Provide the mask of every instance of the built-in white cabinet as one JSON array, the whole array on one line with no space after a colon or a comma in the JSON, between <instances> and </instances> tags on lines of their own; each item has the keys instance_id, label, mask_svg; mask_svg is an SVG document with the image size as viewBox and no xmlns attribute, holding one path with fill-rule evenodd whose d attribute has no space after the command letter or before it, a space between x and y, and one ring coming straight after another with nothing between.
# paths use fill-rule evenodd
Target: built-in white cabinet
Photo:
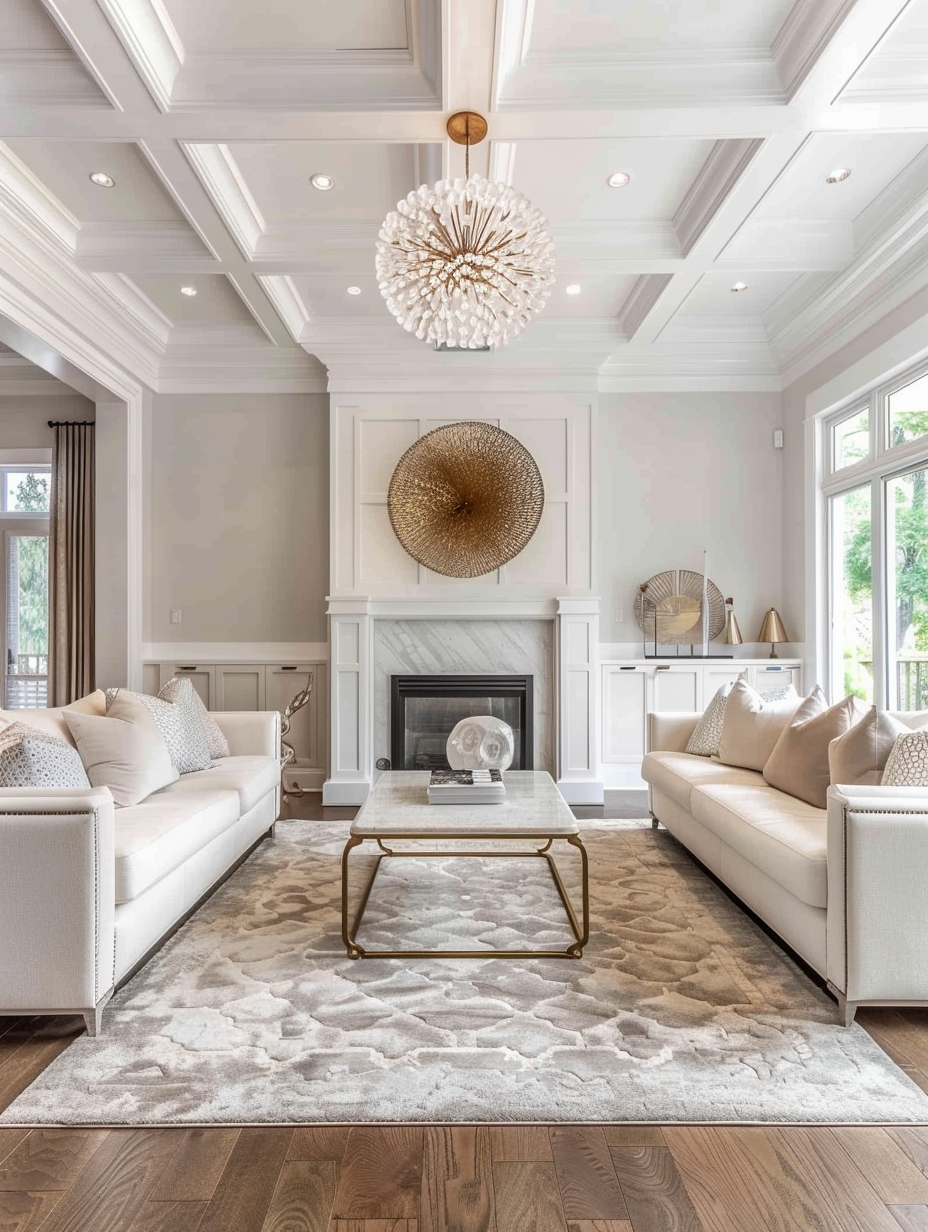
<instances>
[{"instance_id":1,"label":"built-in white cabinet","mask_svg":"<svg viewBox=\"0 0 928 1232\"><path fill-rule=\"evenodd\" d=\"M328 707L327 663L322 662L255 663L251 662L215 663L160 661L143 664L143 686L147 692L157 693L174 675L188 677L210 711L277 710L283 713L289 703L306 686L310 672L315 677L310 701L293 715L287 741L294 749L297 758L285 769L285 787L297 782L304 790L320 790L326 776L328 737L327 719Z\"/></svg>"},{"instance_id":2,"label":"built-in white cabinet","mask_svg":"<svg viewBox=\"0 0 928 1232\"><path fill-rule=\"evenodd\" d=\"M602 736L602 762L605 785L614 788L639 788L644 786L639 767L646 751L647 717L651 711L702 711L719 688L747 670L747 679L759 692L764 693L793 684L799 691L801 682L801 662L797 660L776 660L668 661L640 660L607 661L601 662Z\"/></svg>"}]
</instances>

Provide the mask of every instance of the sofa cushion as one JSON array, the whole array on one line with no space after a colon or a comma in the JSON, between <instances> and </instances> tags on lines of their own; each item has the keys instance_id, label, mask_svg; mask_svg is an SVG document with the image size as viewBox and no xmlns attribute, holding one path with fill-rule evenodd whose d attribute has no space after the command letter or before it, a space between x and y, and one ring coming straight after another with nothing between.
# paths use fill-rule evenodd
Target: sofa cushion
<instances>
[{"instance_id":1,"label":"sofa cushion","mask_svg":"<svg viewBox=\"0 0 928 1232\"><path fill-rule=\"evenodd\" d=\"M718 753L720 760L729 765L762 771L783 729L792 717L802 700L791 688L785 698L772 700L753 689L746 681L739 679L733 687L725 707Z\"/></svg>"},{"instance_id":2,"label":"sofa cushion","mask_svg":"<svg viewBox=\"0 0 928 1232\"><path fill-rule=\"evenodd\" d=\"M825 908L827 900L827 812L772 788L756 778L753 784L721 783L695 787L690 798L693 817L729 846L800 900L812 906Z\"/></svg>"},{"instance_id":3,"label":"sofa cushion","mask_svg":"<svg viewBox=\"0 0 928 1232\"><path fill-rule=\"evenodd\" d=\"M166 786L161 794L169 795L195 791L233 790L238 792L242 815L248 811L280 783L280 762L274 757L252 755L248 756L234 756L222 759L209 768L183 775L175 782Z\"/></svg>"},{"instance_id":4,"label":"sofa cushion","mask_svg":"<svg viewBox=\"0 0 928 1232\"><path fill-rule=\"evenodd\" d=\"M699 755L667 751L657 751L647 754L643 760L641 774L646 781L659 789L683 807L690 811L690 798L694 786L719 782L752 784L757 782L760 776L756 772L728 766L716 760Z\"/></svg>"},{"instance_id":5,"label":"sofa cushion","mask_svg":"<svg viewBox=\"0 0 928 1232\"><path fill-rule=\"evenodd\" d=\"M133 900L181 865L220 834L234 825L240 815L238 795L233 791L197 791L184 796L159 792L140 803L116 812L115 835L116 903L120 904Z\"/></svg>"},{"instance_id":6,"label":"sofa cushion","mask_svg":"<svg viewBox=\"0 0 928 1232\"><path fill-rule=\"evenodd\" d=\"M69 711L64 712L91 784L96 787L109 786L117 807L131 806L140 802L153 792L177 778L177 771L172 763L164 740L147 710L127 697L113 703L106 717Z\"/></svg>"}]
</instances>

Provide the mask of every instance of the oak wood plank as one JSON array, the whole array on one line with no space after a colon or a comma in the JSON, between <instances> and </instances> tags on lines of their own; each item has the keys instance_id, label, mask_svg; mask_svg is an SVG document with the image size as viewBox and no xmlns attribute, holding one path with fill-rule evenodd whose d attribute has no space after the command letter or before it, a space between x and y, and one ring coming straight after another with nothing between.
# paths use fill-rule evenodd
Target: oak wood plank
<instances>
[{"instance_id":1,"label":"oak wood plank","mask_svg":"<svg viewBox=\"0 0 928 1232\"><path fill-rule=\"evenodd\" d=\"M928 1179L903 1150L884 1130L878 1127L838 1127L831 1131L882 1201L888 1204L928 1204Z\"/></svg>"},{"instance_id":2,"label":"oak wood plank","mask_svg":"<svg viewBox=\"0 0 928 1232\"><path fill-rule=\"evenodd\" d=\"M864 1007L858 1011L858 1020L880 1045L899 1063L906 1064L923 1071L928 1070L928 1032L922 1024L910 1021L900 1010L882 1009L875 1010Z\"/></svg>"},{"instance_id":3,"label":"oak wood plank","mask_svg":"<svg viewBox=\"0 0 928 1232\"><path fill-rule=\"evenodd\" d=\"M928 1232L928 1205L892 1205L888 1207L903 1232Z\"/></svg>"},{"instance_id":4,"label":"oak wood plank","mask_svg":"<svg viewBox=\"0 0 928 1232\"><path fill-rule=\"evenodd\" d=\"M295 1160L312 1160L341 1162L345 1154L350 1130L349 1126L308 1126L295 1128L288 1159Z\"/></svg>"},{"instance_id":5,"label":"oak wood plank","mask_svg":"<svg viewBox=\"0 0 928 1232\"><path fill-rule=\"evenodd\" d=\"M204 1201L146 1201L127 1232L198 1232L208 1204Z\"/></svg>"},{"instance_id":6,"label":"oak wood plank","mask_svg":"<svg viewBox=\"0 0 928 1232\"><path fill-rule=\"evenodd\" d=\"M919 1169L922 1173L928 1176L928 1128L917 1126L889 1127L886 1132L893 1141Z\"/></svg>"},{"instance_id":7,"label":"oak wood plank","mask_svg":"<svg viewBox=\"0 0 928 1232\"><path fill-rule=\"evenodd\" d=\"M610 1147L615 1170L628 1208L628 1214L635 1232L701 1232L701 1224L669 1150L665 1147L640 1146Z\"/></svg>"},{"instance_id":8,"label":"oak wood plank","mask_svg":"<svg viewBox=\"0 0 928 1232\"><path fill-rule=\"evenodd\" d=\"M491 1156L494 1162L553 1162L553 1158L548 1129L544 1127L522 1125L490 1127Z\"/></svg>"},{"instance_id":9,"label":"oak wood plank","mask_svg":"<svg viewBox=\"0 0 928 1232\"><path fill-rule=\"evenodd\" d=\"M132 1223L173 1154L182 1131L170 1129L117 1129L110 1132L42 1225L42 1232L101 1232L105 1229L123 1229Z\"/></svg>"},{"instance_id":10,"label":"oak wood plank","mask_svg":"<svg viewBox=\"0 0 928 1232\"><path fill-rule=\"evenodd\" d=\"M485 1127L455 1126L440 1128L427 1128L425 1132L419 1219L420 1232L459 1232L460 1228L472 1232L494 1232L496 1227L489 1128Z\"/></svg>"},{"instance_id":11,"label":"oak wood plank","mask_svg":"<svg viewBox=\"0 0 928 1232\"><path fill-rule=\"evenodd\" d=\"M666 1142L661 1128L657 1126L602 1126L608 1147L666 1147Z\"/></svg>"},{"instance_id":12,"label":"oak wood plank","mask_svg":"<svg viewBox=\"0 0 928 1232\"><path fill-rule=\"evenodd\" d=\"M418 1232L418 1221L414 1219L379 1219L369 1220L353 1219L336 1219L330 1223L328 1232Z\"/></svg>"},{"instance_id":13,"label":"oak wood plank","mask_svg":"<svg viewBox=\"0 0 928 1232\"><path fill-rule=\"evenodd\" d=\"M271 1202L292 1138L292 1129L245 1128L240 1131L214 1193L209 1201L198 1232L255 1232L260 1229Z\"/></svg>"},{"instance_id":14,"label":"oak wood plank","mask_svg":"<svg viewBox=\"0 0 928 1232\"><path fill-rule=\"evenodd\" d=\"M77 1025L79 1021L68 1018L63 1022L74 1024L73 1030L63 1030L61 1034L49 1036L35 1032L0 1064L0 1111L4 1110L64 1051L83 1029L83 1024ZM41 1030L48 1031L50 1027L49 1020L45 1019Z\"/></svg>"},{"instance_id":15,"label":"oak wood plank","mask_svg":"<svg viewBox=\"0 0 928 1232\"><path fill-rule=\"evenodd\" d=\"M49 1213L60 1200L62 1196L61 1192L51 1191L32 1193L20 1191L7 1191L0 1194L0 1232L35 1232L45 1220Z\"/></svg>"},{"instance_id":16,"label":"oak wood plank","mask_svg":"<svg viewBox=\"0 0 928 1232\"><path fill-rule=\"evenodd\" d=\"M628 1220L569 1220L567 1224L567 1232L637 1232Z\"/></svg>"},{"instance_id":17,"label":"oak wood plank","mask_svg":"<svg viewBox=\"0 0 928 1232\"><path fill-rule=\"evenodd\" d=\"M338 1164L332 1161L286 1160L283 1165L261 1232L326 1232L335 1197Z\"/></svg>"},{"instance_id":18,"label":"oak wood plank","mask_svg":"<svg viewBox=\"0 0 928 1232\"><path fill-rule=\"evenodd\" d=\"M569 1219L628 1219L628 1210L601 1127L557 1126L550 1129L550 1137L559 1189L565 1216Z\"/></svg>"},{"instance_id":19,"label":"oak wood plank","mask_svg":"<svg viewBox=\"0 0 928 1232\"><path fill-rule=\"evenodd\" d=\"M417 1219L422 1175L423 1131L420 1127L395 1125L391 1126L364 1126L351 1128L346 1153L340 1170L333 1215L341 1219Z\"/></svg>"},{"instance_id":20,"label":"oak wood plank","mask_svg":"<svg viewBox=\"0 0 928 1232\"><path fill-rule=\"evenodd\" d=\"M497 1228L506 1232L566 1232L566 1224L557 1183L557 1175L553 1164L534 1162L494 1162L493 1171L497 1218Z\"/></svg>"},{"instance_id":21,"label":"oak wood plank","mask_svg":"<svg viewBox=\"0 0 928 1232\"><path fill-rule=\"evenodd\" d=\"M151 1200L157 1202L210 1201L240 1134L237 1128L198 1128L186 1129L173 1156L151 1195Z\"/></svg>"},{"instance_id":22,"label":"oak wood plank","mask_svg":"<svg viewBox=\"0 0 928 1232\"><path fill-rule=\"evenodd\" d=\"M9 1155L22 1143L31 1131L27 1128L0 1128L0 1163L6 1160Z\"/></svg>"},{"instance_id":23,"label":"oak wood plank","mask_svg":"<svg viewBox=\"0 0 928 1232\"><path fill-rule=\"evenodd\" d=\"M69 1188L81 1170L108 1136L108 1131L59 1128L39 1128L31 1131L21 1144L0 1163L0 1191L63 1191Z\"/></svg>"}]
</instances>

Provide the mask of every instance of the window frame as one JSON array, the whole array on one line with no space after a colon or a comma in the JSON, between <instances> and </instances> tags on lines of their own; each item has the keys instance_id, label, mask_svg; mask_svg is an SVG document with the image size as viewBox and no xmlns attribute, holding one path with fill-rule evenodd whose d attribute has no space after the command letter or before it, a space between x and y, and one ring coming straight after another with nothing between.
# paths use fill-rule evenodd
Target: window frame
<instances>
[{"instance_id":1,"label":"window frame","mask_svg":"<svg viewBox=\"0 0 928 1232\"><path fill-rule=\"evenodd\" d=\"M51 463L30 460L4 461L0 454L0 518L7 519L24 517L49 519L50 514L49 510L39 511L9 510L5 508L6 496L6 476L10 473L30 473L48 475L50 485L51 477Z\"/></svg>"}]
</instances>

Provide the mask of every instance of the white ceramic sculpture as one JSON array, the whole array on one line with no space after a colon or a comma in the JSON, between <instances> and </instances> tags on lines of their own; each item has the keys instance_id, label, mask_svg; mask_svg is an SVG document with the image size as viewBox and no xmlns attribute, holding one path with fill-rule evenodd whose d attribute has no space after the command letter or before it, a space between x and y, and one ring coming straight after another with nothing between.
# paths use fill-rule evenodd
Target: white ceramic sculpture
<instances>
[{"instance_id":1,"label":"white ceramic sculpture","mask_svg":"<svg viewBox=\"0 0 928 1232\"><path fill-rule=\"evenodd\" d=\"M457 770L478 769L508 769L513 761L515 744L513 729L502 720L493 716L471 716L458 722L447 740L446 755L451 769Z\"/></svg>"}]
</instances>

